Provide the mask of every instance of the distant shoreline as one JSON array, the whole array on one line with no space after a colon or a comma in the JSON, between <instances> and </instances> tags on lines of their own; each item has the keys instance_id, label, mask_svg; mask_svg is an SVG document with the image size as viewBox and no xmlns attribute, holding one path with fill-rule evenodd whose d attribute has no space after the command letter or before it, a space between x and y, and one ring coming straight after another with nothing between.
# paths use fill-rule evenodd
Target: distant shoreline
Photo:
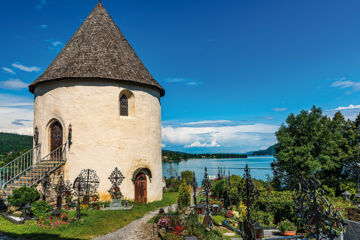
<instances>
[{"instance_id":1,"label":"distant shoreline","mask_svg":"<svg viewBox=\"0 0 360 240\"><path fill-rule=\"evenodd\" d=\"M164 161L163 159L163 163L179 163L183 161L198 160L200 159L205 160L222 159L244 159L253 158L270 157L274 157L274 155L246 155L246 157L218 157L208 158L204 157L204 158L199 157L195 157L184 159L180 159L170 160Z\"/></svg>"}]
</instances>

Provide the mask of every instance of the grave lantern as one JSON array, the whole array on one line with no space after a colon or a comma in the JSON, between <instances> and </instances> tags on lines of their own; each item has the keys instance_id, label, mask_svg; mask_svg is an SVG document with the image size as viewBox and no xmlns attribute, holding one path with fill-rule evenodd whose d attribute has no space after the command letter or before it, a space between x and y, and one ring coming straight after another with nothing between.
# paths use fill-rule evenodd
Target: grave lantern
<instances>
[{"instance_id":1,"label":"grave lantern","mask_svg":"<svg viewBox=\"0 0 360 240\"><path fill-rule=\"evenodd\" d=\"M347 191L344 192L340 195L344 196L346 201L348 201L350 196L352 195Z\"/></svg>"},{"instance_id":2,"label":"grave lantern","mask_svg":"<svg viewBox=\"0 0 360 240\"><path fill-rule=\"evenodd\" d=\"M212 207L212 211L214 215L217 215L218 214L220 210L220 206L216 204L213 204Z\"/></svg>"}]
</instances>

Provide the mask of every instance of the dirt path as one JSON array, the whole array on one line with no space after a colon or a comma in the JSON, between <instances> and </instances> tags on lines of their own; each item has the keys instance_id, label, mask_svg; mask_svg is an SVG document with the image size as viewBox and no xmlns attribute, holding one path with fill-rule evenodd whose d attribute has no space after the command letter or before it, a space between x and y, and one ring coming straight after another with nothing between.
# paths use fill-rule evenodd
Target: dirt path
<instances>
[{"instance_id":1,"label":"dirt path","mask_svg":"<svg viewBox=\"0 0 360 240\"><path fill-rule=\"evenodd\" d=\"M114 232L98 237L94 238L94 240L152 240L157 238L153 236L153 233L152 224L147 224L147 222L159 212L159 209L152 211L147 214L142 218L134 221L122 228ZM176 204L173 205L169 207L167 207L163 208L167 213L169 209L170 208L174 210L175 210L176 206Z\"/></svg>"}]
</instances>

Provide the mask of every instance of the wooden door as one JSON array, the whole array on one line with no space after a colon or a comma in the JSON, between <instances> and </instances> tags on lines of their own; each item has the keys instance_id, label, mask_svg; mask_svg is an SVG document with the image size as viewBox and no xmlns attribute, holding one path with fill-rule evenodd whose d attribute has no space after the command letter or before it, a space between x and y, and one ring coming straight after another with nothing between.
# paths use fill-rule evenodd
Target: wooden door
<instances>
[{"instance_id":1,"label":"wooden door","mask_svg":"<svg viewBox=\"0 0 360 240\"><path fill-rule=\"evenodd\" d=\"M145 174L142 174L138 175L135 181L135 202L140 203L147 203L147 182Z\"/></svg>"},{"instance_id":2,"label":"wooden door","mask_svg":"<svg viewBox=\"0 0 360 240\"><path fill-rule=\"evenodd\" d=\"M50 138L50 152L52 152L62 146L63 140L63 133L61 124L58 122L56 122L51 125L50 132L51 137ZM60 160L62 152L60 148L59 150L53 153L51 157L51 159L53 159Z\"/></svg>"}]
</instances>

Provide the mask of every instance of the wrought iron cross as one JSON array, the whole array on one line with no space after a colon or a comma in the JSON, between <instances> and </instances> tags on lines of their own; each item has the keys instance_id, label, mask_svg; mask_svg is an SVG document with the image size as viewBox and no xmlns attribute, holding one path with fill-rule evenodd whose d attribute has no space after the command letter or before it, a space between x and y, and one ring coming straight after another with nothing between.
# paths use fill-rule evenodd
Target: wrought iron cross
<instances>
[{"instance_id":1,"label":"wrought iron cross","mask_svg":"<svg viewBox=\"0 0 360 240\"><path fill-rule=\"evenodd\" d=\"M123 196L120 190L120 186L122 182L125 178L119 169L116 167L110 175L111 176L107 179L111 180L112 186L109 191L108 191L113 199L121 199Z\"/></svg>"}]
</instances>

